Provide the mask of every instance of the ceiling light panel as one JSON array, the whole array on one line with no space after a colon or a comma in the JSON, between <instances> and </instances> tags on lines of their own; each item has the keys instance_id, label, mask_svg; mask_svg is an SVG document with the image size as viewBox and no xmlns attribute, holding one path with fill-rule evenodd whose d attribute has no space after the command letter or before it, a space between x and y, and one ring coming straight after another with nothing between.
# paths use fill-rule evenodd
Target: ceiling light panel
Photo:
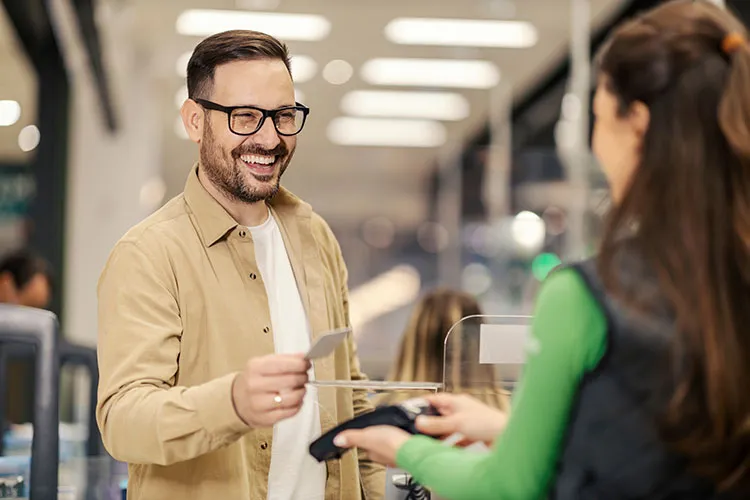
<instances>
[{"instance_id":1,"label":"ceiling light panel","mask_svg":"<svg viewBox=\"0 0 750 500\"><path fill-rule=\"evenodd\" d=\"M327 130L329 139L336 144L350 146L418 147L436 147L445 143L447 133L444 126L439 122L427 120L415 120L345 117L339 117L331 121Z\"/></svg>"},{"instance_id":2,"label":"ceiling light panel","mask_svg":"<svg viewBox=\"0 0 750 500\"><path fill-rule=\"evenodd\" d=\"M331 24L325 17L317 15L268 12L252 12L232 10L193 9L182 12L176 21L176 31L183 35L204 37L228 30L242 29L260 31L280 39L288 41L317 41L326 38L330 32Z\"/></svg>"},{"instance_id":3,"label":"ceiling light panel","mask_svg":"<svg viewBox=\"0 0 750 500\"><path fill-rule=\"evenodd\" d=\"M387 39L398 44L473 47L508 48L527 48L536 45L538 41L538 34L536 28L530 23L522 21L423 18L397 18L388 23L384 31Z\"/></svg>"},{"instance_id":4,"label":"ceiling light panel","mask_svg":"<svg viewBox=\"0 0 750 500\"><path fill-rule=\"evenodd\" d=\"M12 126L20 119L21 113L21 106L17 101L11 100L0 100L0 127L8 126Z\"/></svg>"},{"instance_id":5,"label":"ceiling light panel","mask_svg":"<svg viewBox=\"0 0 750 500\"><path fill-rule=\"evenodd\" d=\"M500 72L496 65L488 61L476 60L436 59L418 59L376 58L368 61L361 67L361 78L370 84L379 85L466 88L473 89L487 89L496 86L500 80Z\"/></svg>"},{"instance_id":6,"label":"ceiling light panel","mask_svg":"<svg viewBox=\"0 0 750 500\"><path fill-rule=\"evenodd\" d=\"M458 121L469 117L470 106L466 98L459 93L433 91L429 92L413 91L394 91L358 90L347 93L341 100L341 109L344 114L356 116L416 118L450 121Z\"/></svg>"},{"instance_id":7,"label":"ceiling light panel","mask_svg":"<svg viewBox=\"0 0 750 500\"><path fill-rule=\"evenodd\" d=\"M291 58L291 73L295 83L303 83L311 80L317 72L317 65L314 59L305 55L293 55Z\"/></svg>"}]
</instances>

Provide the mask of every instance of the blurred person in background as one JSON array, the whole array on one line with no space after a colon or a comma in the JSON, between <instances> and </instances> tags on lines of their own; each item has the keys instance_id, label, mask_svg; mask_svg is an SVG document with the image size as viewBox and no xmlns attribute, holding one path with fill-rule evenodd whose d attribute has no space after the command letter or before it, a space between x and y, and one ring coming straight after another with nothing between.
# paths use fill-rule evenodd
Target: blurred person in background
<instances>
[{"instance_id":1,"label":"blurred person in background","mask_svg":"<svg viewBox=\"0 0 750 500\"><path fill-rule=\"evenodd\" d=\"M395 427L379 427L339 435L340 443L370 450L374 458L410 471L416 480L448 500L517 499L711 499L750 498L750 194L750 48L745 27L730 13L710 2L680 0L662 5L619 27L601 52L592 146L610 183L613 207L597 258L555 272L544 283L537 302L526 369L508 424L489 454L480 455L445 446L431 436L410 436ZM452 416L452 429L441 425L441 416L417 423L424 432L438 436L458 431L470 439L484 439L492 424L491 410L470 399L439 394L431 399L437 409Z\"/></svg>"},{"instance_id":2,"label":"blurred person in background","mask_svg":"<svg viewBox=\"0 0 750 500\"><path fill-rule=\"evenodd\" d=\"M97 416L105 446L114 458L129 463L128 498L132 500L214 499L303 500L382 498L385 484L384 468L360 453L321 465L308 454L309 443L323 431L373 408L364 390L319 390L306 386L311 378L326 380L363 380L351 335L333 355L315 362L314 370L304 356L314 337L349 324L347 272L337 241L328 225L310 206L279 185L292 158L309 109L296 102L287 47L273 37L253 31L229 31L209 37L196 46L187 68L188 97L180 111L188 136L199 145L200 162L190 170L184 192L128 232L113 249L99 282L99 359L100 379Z\"/></svg>"},{"instance_id":3,"label":"blurred person in background","mask_svg":"<svg viewBox=\"0 0 750 500\"><path fill-rule=\"evenodd\" d=\"M5 255L0 262L0 303L14 304L29 307L44 309L49 306L52 296L52 275L50 265L42 258L30 250L26 249L20 249Z\"/></svg>"},{"instance_id":4,"label":"blurred person in background","mask_svg":"<svg viewBox=\"0 0 750 500\"><path fill-rule=\"evenodd\" d=\"M480 306L474 297L464 292L446 288L440 288L427 293L416 305L401 341L397 359L387 379L399 382L443 382L443 369L446 362L451 370L447 380L450 392L471 394L491 407L498 409L498 419L503 423L508 406L508 394L500 387L493 365L479 364L479 340L478 331L469 331L464 334L461 325L457 325L446 344L446 337L452 327L464 318L482 315ZM425 391L400 391L386 393L379 399L378 404L395 404L410 398L425 396ZM446 361L446 351L450 358Z\"/></svg>"},{"instance_id":5,"label":"blurred person in background","mask_svg":"<svg viewBox=\"0 0 750 500\"><path fill-rule=\"evenodd\" d=\"M0 303L10 304L41 309L48 308L52 299L53 281L52 269L48 262L30 249L23 248L7 253L0 261ZM12 359L8 361L7 399L6 404L8 421L15 423L31 422L33 418L33 396L35 375L33 361Z\"/></svg>"}]
</instances>

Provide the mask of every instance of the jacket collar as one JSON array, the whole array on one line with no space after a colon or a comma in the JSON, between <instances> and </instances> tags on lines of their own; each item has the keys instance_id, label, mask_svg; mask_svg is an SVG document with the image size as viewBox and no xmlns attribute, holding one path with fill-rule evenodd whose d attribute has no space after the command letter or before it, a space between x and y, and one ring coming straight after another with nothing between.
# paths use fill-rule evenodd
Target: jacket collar
<instances>
[{"instance_id":1,"label":"jacket collar","mask_svg":"<svg viewBox=\"0 0 750 500\"><path fill-rule=\"evenodd\" d=\"M184 194L186 202L197 223L199 234L204 245L208 248L221 240L231 231L237 227L238 223L206 189L201 183L198 177L199 162L191 170L186 183ZM270 200L269 205L282 220L294 217L310 218L312 213L311 206L301 200L285 188L281 187L276 195Z\"/></svg>"}]
</instances>

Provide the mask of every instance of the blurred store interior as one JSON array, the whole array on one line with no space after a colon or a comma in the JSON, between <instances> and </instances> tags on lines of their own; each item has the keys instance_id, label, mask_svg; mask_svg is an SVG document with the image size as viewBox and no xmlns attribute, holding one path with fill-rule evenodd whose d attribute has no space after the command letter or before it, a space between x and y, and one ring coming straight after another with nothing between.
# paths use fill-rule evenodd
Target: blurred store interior
<instances>
[{"instance_id":1,"label":"blurred store interior","mask_svg":"<svg viewBox=\"0 0 750 500\"><path fill-rule=\"evenodd\" d=\"M350 275L351 313L363 368L373 379L385 378L413 304L423 292L441 285L460 288L478 297L487 314L529 314L541 279L562 260L586 255L595 245L601 216L607 205L607 188L589 151L590 103L595 74L590 59L614 24L660 2L653 0L379 0L2 0L0 8L0 254L28 245L39 251L55 271L51 308L59 316L65 340L92 348L96 341L96 282L112 247L124 232L183 190L187 174L197 158L197 146L187 139L177 111L186 97L185 76L187 58L202 36L237 27L257 29L279 37L290 46L297 98L312 110L283 184L312 205L330 224L340 242ZM72 391L60 415L80 420L87 391ZM749 20L750 1L726 2Z\"/></svg>"}]
</instances>

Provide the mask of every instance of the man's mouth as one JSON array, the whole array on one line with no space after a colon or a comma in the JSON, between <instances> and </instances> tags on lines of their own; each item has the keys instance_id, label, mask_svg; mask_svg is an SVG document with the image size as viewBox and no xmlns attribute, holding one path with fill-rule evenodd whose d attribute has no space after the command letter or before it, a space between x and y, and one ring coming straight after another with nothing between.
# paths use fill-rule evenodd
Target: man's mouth
<instances>
[{"instance_id":1,"label":"man's mouth","mask_svg":"<svg viewBox=\"0 0 750 500\"><path fill-rule=\"evenodd\" d=\"M274 172L276 163L279 157L276 155L262 155L253 154L249 155L241 155L239 160L254 173L261 175L269 175Z\"/></svg>"}]
</instances>

